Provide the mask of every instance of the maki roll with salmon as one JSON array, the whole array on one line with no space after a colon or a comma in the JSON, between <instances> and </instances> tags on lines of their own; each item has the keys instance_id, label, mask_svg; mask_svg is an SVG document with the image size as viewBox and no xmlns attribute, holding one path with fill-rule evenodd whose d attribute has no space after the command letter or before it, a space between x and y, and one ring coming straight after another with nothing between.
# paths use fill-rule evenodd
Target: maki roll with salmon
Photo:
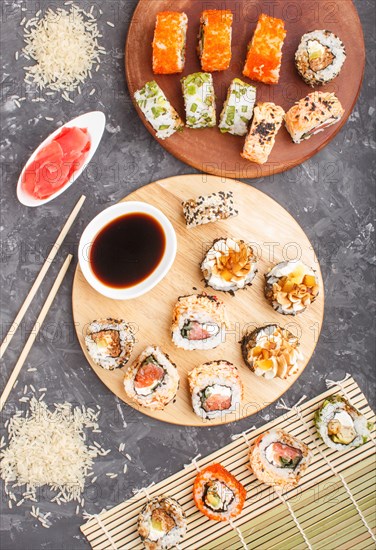
<instances>
[{"instance_id":1,"label":"maki roll with salmon","mask_svg":"<svg viewBox=\"0 0 376 550\"><path fill-rule=\"evenodd\" d=\"M135 340L135 335L129 324L122 320L108 318L93 321L88 327L85 339L85 344L88 352L93 361L99 366L107 370L112 370L123 367L128 361L132 352Z\"/></svg>"},{"instance_id":2,"label":"maki roll with salmon","mask_svg":"<svg viewBox=\"0 0 376 550\"><path fill-rule=\"evenodd\" d=\"M236 367L232 363L223 360L206 363L195 368L188 375L189 386L192 398L192 406L195 413L203 419L212 419L224 416L228 413L233 413L240 409L240 405L243 397L243 386Z\"/></svg>"},{"instance_id":3,"label":"maki roll with salmon","mask_svg":"<svg viewBox=\"0 0 376 550\"><path fill-rule=\"evenodd\" d=\"M229 472L221 464L213 464L201 470L197 476L194 483L193 492L194 501L198 509L205 515L212 520L217 521L228 521L240 515L244 506L246 495L246 490L242 484Z\"/></svg>"},{"instance_id":4,"label":"maki roll with salmon","mask_svg":"<svg viewBox=\"0 0 376 550\"><path fill-rule=\"evenodd\" d=\"M201 269L207 285L216 290L231 292L244 288L251 284L257 272L257 261L253 249L242 240L235 240L229 237L216 239L212 246L206 254L204 259L201 264Z\"/></svg>"},{"instance_id":5,"label":"maki roll with salmon","mask_svg":"<svg viewBox=\"0 0 376 550\"><path fill-rule=\"evenodd\" d=\"M367 419L341 395L334 395L324 400L319 409L315 413L314 420L318 433L328 447L341 451L354 447L359 447L368 441L371 437L371 432L373 428L373 423L367 421Z\"/></svg>"},{"instance_id":6,"label":"maki roll with salmon","mask_svg":"<svg viewBox=\"0 0 376 550\"><path fill-rule=\"evenodd\" d=\"M289 376L297 374L299 367L299 362L303 357L299 349L299 339L288 330L283 328L276 324L271 324L257 329L244 335L241 342L241 346L243 358L247 366L258 376L270 379L277 377L285 379Z\"/></svg>"},{"instance_id":7,"label":"maki roll with salmon","mask_svg":"<svg viewBox=\"0 0 376 550\"><path fill-rule=\"evenodd\" d=\"M299 483L301 477L308 467L312 458L312 454L307 445L283 430L279 429L276 429L266 432L258 437L251 447L249 455L250 467L257 478L262 482L268 485L278 486L282 488L287 486L294 487Z\"/></svg>"},{"instance_id":8,"label":"maki roll with salmon","mask_svg":"<svg viewBox=\"0 0 376 550\"><path fill-rule=\"evenodd\" d=\"M169 359L168 355L162 352L158 346L148 346L139 356L127 370L124 379L124 389L127 396L138 403L138 404L151 409L162 409L175 398L179 385L179 375L175 364Z\"/></svg>"},{"instance_id":9,"label":"maki roll with salmon","mask_svg":"<svg viewBox=\"0 0 376 550\"><path fill-rule=\"evenodd\" d=\"M252 124L245 141L244 147L241 156L247 160L260 164L266 163L274 146L277 133L281 127L285 113L282 107L269 102L258 103L254 109Z\"/></svg>"},{"instance_id":10,"label":"maki roll with salmon","mask_svg":"<svg viewBox=\"0 0 376 550\"><path fill-rule=\"evenodd\" d=\"M218 191L206 196L201 195L195 198L189 199L182 203L185 220L188 228L192 228L197 226L215 222L221 220L238 215L238 211L234 205L233 193L230 191Z\"/></svg>"},{"instance_id":11,"label":"maki roll with salmon","mask_svg":"<svg viewBox=\"0 0 376 550\"><path fill-rule=\"evenodd\" d=\"M238 78L235 78L231 83L227 93L227 97L224 104L220 117L219 129L223 133L227 132L233 135L243 136L246 135L248 129L248 125L252 117L256 96L256 88L253 86L244 82Z\"/></svg>"},{"instance_id":12,"label":"maki roll with salmon","mask_svg":"<svg viewBox=\"0 0 376 550\"><path fill-rule=\"evenodd\" d=\"M215 95L212 75L210 73L196 72L181 79L186 115L186 127L197 129L208 127L214 127L216 124L216 116Z\"/></svg>"},{"instance_id":13,"label":"maki roll with salmon","mask_svg":"<svg viewBox=\"0 0 376 550\"><path fill-rule=\"evenodd\" d=\"M197 349L204 350L212 349L218 346L220 343L225 341L225 333L227 326L227 322L224 303L215 296L208 295L204 293L179 297L173 311L172 328L172 340L177 347L188 350L193 350Z\"/></svg>"},{"instance_id":14,"label":"maki roll with salmon","mask_svg":"<svg viewBox=\"0 0 376 550\"><path fill-rule=\"evenodd\" d=\"M307 139L333 125L340 121L344 113L344 110L340 102L334 93L326 92L312 92L298 102L286 112L285 120L286 128L290 134L293 142L298 144Z\"/></svg>"},{"instance_id":15,"label":"maki roll with salmon","mask_svg":"<svg viewBox=\"0 0 376 550\"><path fill-rule=\"evenodd\" d=\"M310 304L314 302L319 292L319 285L315 272L301 261L285 261L274 266L265 276L265 286L264 290L265 296L276 311L282 314L289 315L295 315L304 311Z\"/></svg>"},{"instance_id":16,"label":"maki roll with salmon","mask_svg":"<svg viewBox=\"0 0 376 550\"><path fill-rule=\"evenodd\" d=\"M184 539L187 529L186 515L183 509L175 499L167 496L161 496L151 499L143 508L138 517L138 532L142 540L146 550L165 550L175 548Z\"/></svg>"},{"instance_id":17,"label":"maki roll with salmon","mask_svg":"<svg viewBox=\"0 0 376 550\"><path fill-rule=\"evenodd\" d=\"M186 38L188 19L186 14L182 12L166 11L164 12L159 12L156 17L156 22L152 46L153 50L153 72L156 74L169 74L180 73L183 71L185 62L185 52Z\"/></svg>"},{"instance_id":18,"label":"maki roll with salmon","mask_svg":"<svg viewBox=\"0 0 376 550\"><path fill-rule=\"evenodd\" d=\"M303 35L300 43L295 55L295 62L297 70L304 81L311 86L327 84L338 76L346 59L346 53L344 45L340 39L333 33L327 30L316 30Z\"/></svg>"},{"instance_id":19,"label":"maki roll with salmon","mask_svg":"<svg viewBox=\"0 0 376 550\"><path fill-rule=\"evenodd\" d=\"M206 10L202 12L200 20L200 27L198 49L198 54L200 58L202 70L207 72L220 71L228 69L231 59L231 47L232 27L233 13L229 10Z\"/></svg>"}]
</instances>

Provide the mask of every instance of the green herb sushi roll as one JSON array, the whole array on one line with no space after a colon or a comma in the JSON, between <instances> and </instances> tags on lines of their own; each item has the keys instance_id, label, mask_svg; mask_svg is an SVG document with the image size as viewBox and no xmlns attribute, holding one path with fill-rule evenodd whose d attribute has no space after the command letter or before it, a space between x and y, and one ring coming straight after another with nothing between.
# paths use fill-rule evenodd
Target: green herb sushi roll
<instances>
[{"instance_id":1,"label":"green herb sushi roll","mask_svg":"<svg viewBox=\"0 0 376 550\"><path fill-rule=\"evenodd\" d=\"M186 112L186 125L190 128L199 128L212 127L216 125L216 116L215 97L212 74L208 73L197 72L185 77L181 80Z\"/></svg>"},{"instance_id":2,"label":"green herb sushi roll","mask_svg":"<svg viewBox=\"0 0 376 550\"><path fill-rule=\"evenodd\" d=\"M224 133L228 132L234 135L242 136L246 135L249 123L253 114L253 110L256 98L256 88L253 86L248 84L237 78L232 81L228 90L227 97L221 113L219 127L221 132Z\"/></svg>"},{"instance_id":3,"label":"green herb sushi roll","mask_svg":"<svg viewBox=\"0 0 376 550\"><path fill-rule=\"evenodd\" d=\"M155 81L151 81L146 83L142 89L136 91L134 95L135 100L148 121L152 126L156 132L157 137L162 140L183 129L184 124L178 114L167 99L164 93Z\"/></svg>"}]
</instances>

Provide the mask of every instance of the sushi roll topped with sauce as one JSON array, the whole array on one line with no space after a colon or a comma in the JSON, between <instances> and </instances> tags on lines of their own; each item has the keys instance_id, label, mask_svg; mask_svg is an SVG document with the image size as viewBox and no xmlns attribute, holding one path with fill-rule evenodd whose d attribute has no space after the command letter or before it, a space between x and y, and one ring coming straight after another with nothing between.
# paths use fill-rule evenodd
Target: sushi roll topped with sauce
<instances>
[{"instance_id":1,"label":"sushi roll topped with sauce","mask_svg":"<svg viewBox=\"0 0 376 550\"><path fill-rule=\"evenodd\" d=\"M328 447L341 451L353 447L358 447L367 442L370 438L370 433L373 428L373 423L368 422L366 418L343 397L339 394L326 398L314 415L314 421L319 434Z\"/></svg>"},{"instance_id":2,"label":"sushi roll topped with sauce","mask_svg":"<svg viewBox=\"0 0 376 550\"><path fill-rule=\"evenodd\" d=\"M216 239L203 260L201 265L201 269L207 285L216 290L232 292L251 284L257 272L257 261L253 249L242 240L236 240L228 237Z\"/></svg>"},{"instance_id":3,"label":"sushi roll topped with sauce","mask_svg":"<svg viewBox=\"0 0 376 550\"><path fill-rule=\"evenodd\" d=\"M130 325L123 320L107 318L93 321L88 327L85 342L88 352L93 361L99 366L107 370L111 370L123 367L129 360L134 345L135 337Z\"/></svg>"},{"instance_id":4,"label":"sushi roll topped with sauce","mask_svg":"<svg viewBox=\"0 0 376 550\"><path fill-rule=\"evenodd\" d=\"M244 506L246 495L246 490L240 482L220 464L214 464L201 470L194 481L193 493L195 504L200 511L209 518L215 521L228 521L240 515Z\"/></svg>"},{"instance_id":5,"label":"sushi roll topped with sauce","mask_svg":"<svg viewBox=\"0 0 376 550\"><path fill-rule=\"evenodd\" d=\"M147 503L140 512L138 519L138 532L142 540L146 550L166 550L174 548L184 539L187 529L186 515L183 509L176 500L170 497L161 496L154 498Z\"/></svg>"},{"instance_id":6,"label":"sushi roll topped with sauce","mask_svg":"<svg viewBox=\"0 0 376 550\"><path fill-rule=\"evenodd\" d=\"M271 153L274 146L277 134L280 129L283 122L285 113L283 108L271 102L266 102L262 103L258 103L254 109L251 126L246 138L243 150L241 156L247 160L261 165L266 163Z\"/></svg>"},{"instance_id":7,"label":"sushi roll topped with sauce","mask_svg":"<svg viewBox=\"0 0 376 550\"><path fill-rule=\"evenodd\" d=\"M329 83L338 76L346 59L346 53L345 48L341 40L333 33L327 30L316 30L303 35L300 43L295 55L295 63L298 71L303 80L310 86L321 85Z\"/></svg>"},{"instance_id":8,"label":"sushi roll topped with sauce","mask_svg":"<svg viewBox=\"0 0 376 550\"><path fill-rule=\"evenodd\" d=\"M265 276L265 296L277 312L287 315L295 315L304 311L316 298L319 292L318 280L313 270L300 261L285 261L274 266Z\"/></svg>"}]
</instances>

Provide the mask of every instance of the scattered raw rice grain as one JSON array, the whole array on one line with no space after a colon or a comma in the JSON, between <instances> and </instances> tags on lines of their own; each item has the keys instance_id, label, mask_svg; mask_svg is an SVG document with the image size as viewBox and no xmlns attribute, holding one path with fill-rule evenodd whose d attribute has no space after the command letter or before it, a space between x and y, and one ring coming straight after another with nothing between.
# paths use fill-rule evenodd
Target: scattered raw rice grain
<instances>
[{"instance_id":1,"label":"scattered raw rice grain","mask_svg":"<svg viewBox=\"0 0 376 550\"><path fill-rule=\"evenodd\" d=\"M33 367L30 368L26 370L29 372L35 372L37 369Z\"/></svg>"},{"instance_id":2,"label":"scattered raw rice grain","mask_svg":"<svg viewBox=\"0 0 376 550\"><path fill-rule=\"evenodd\" d=\"M17 50L15 53L15 59L18 60L19 58L19 53Z\"/></svg>"},{"instance_id":3,"label":"scattered raw rice grain","mask_svg":"<svg viewBox=\"0 0 376 550\"><path fill-rule=\"evenodd\" d=\"M13 389L15 389L18 383L18 379L17 379L13 386Z\"/></svg>"},{"instance_id":4,"label":"scattered raw rice grain","mask_svg":"<svg viewBox=\"0 0 376 550\"><path fill-rule=\"evenodd\" d=\"M115 26L112 22L108 21L107 22L106 21L107 25L114 28Z\"/></svg>"},{"instance_id":5,"label":"scattered raw rice grain","mask_svg":"<svg viewBox=\"0 0 376 550\"><path fill-rule=\"evenodd\" d=\"M31 384L30 383L30 388L33 393L35 393L36 392L35 387Z\"/></svg>"},{"instance_id":6,"label":"scattered raw rice grain","mask_svg":"<svg viewBox=\"0 0 376 550\"><path fill-rule=\"evenodd\" d=\"M128 467L126 463L125 462L123 469L123 473L126 474L128 469Z\"/></svg>"},{"instance_id":7,"label":"scattered raw rice grain","mask_svg":"<svg viewBox=\"0 0 376 550\"><path fill-rule=\"evenodd\" d=\"M130 461L132 461L132 459L130 455L129 454L125 454L126 458Z\"/></svg>"},{"instance_id":8,"label":"scattered raw rice grain","mask_svg":"<svg viewBox=\"0 0 376 550\"><path fill-rule=\"evenodd\" d=\"M12 506L12 502L10 499L8 502L8 506L11 510Z\"/></svg>"},{"instance_id":9,"label":"scattered raw rice grain","mask_svg":"<svg viewBox=\"0 0 376 550\"><path fill-rule=\"evenodd\" d=\"M98 479L96 475L91 481L91 483L95 483L97 480Z\"/></svg>"},{"instance_id":10,"label":"scattered raw rice grain","mask_svg":"<svg viewBox=\"0 0 376 550\"><path fill-rule=\"evenodd\" d=\"M23 498L15 505L18 507L23 504L24 500L24 498Z\"/></svg>"},{"instance_id":11,"label":"scattered raw rice grain","mask_svg":"<svg viewBox=\"0 0 376 550\"><path fill-rule=\"evenodd\" d=\"M45 120L49 121L53 121L55 119L51 117L45 117Z\"/></svg>"},{"instance_id":12,"label":"scattered raw rice grain","mask_svg":"<svg viewBox=\"0 0 376 550\"><path fill-rule=\"evenodd\" d=\"M47 388L46 388L42 387L44 388L39 388L38 391L41 392L46 392L47 390Z\"/></svg>"},{"instance_id":13,"label":"scattered raw rice grain","mask_svg":"<svg viewBox=\"0 0 376 550\"><path fill-rule=\"evenodd\" d=\"M96 89L94 88L90 91L89 96L91 96L95 93Z\"/></svg>"}]
</instances>

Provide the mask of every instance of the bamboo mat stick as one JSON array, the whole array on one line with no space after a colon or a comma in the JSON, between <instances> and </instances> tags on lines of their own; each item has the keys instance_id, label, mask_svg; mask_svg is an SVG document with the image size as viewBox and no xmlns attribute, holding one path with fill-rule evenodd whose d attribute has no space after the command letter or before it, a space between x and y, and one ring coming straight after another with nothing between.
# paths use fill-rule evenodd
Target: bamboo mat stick
<instances>
[{"instance_id":1,"label":"bamboo mat stick","mask_svg":"<svg viewBox=\"0 0 376 550\"><path fill-rule=\"evenodd\" d=\"M44 303L37 319L34 325L30 335L22 351L10 377L0 398L0 411L2 410L23 365L34 342L38 334L46 316L65 276L73 257L70 253L66 258Z\"/></svg>"},{"instance_id":2,"label":"bamboo mat stick","mask_svg":"<svg viewBox=\"0 0 376 550\"><path fill-rule=\"evenodd\" d=\"M29 306L40 286L61 245L74 222L86 198L83 194L69 216L57 239L51 249L38 275L33 284L20 309L0 347L0 359L1 359L19 326Z\"/></svg>"}]
</instances>

